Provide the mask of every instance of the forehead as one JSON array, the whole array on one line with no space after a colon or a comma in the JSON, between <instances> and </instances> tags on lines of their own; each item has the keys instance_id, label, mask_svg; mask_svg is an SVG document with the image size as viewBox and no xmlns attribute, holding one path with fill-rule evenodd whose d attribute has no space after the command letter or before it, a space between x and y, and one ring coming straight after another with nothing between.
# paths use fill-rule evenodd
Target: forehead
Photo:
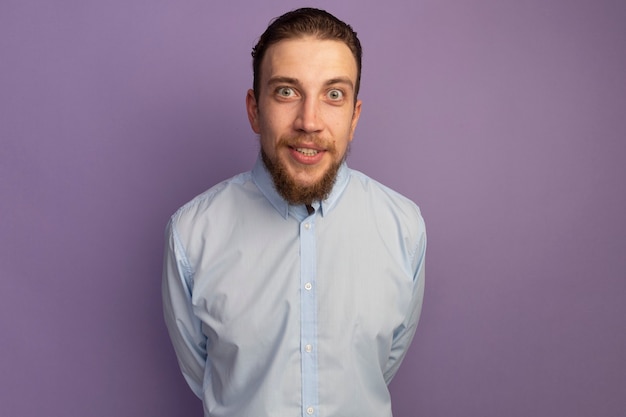
<instances>
[{"instance_id":1,"label":"forehead","mask_svg":"<svg viewBox=\"0 0 626 417\"><path fill-rule=\"evenodd\" d=\"M282 40L270 46L267 50L261 66L262 78L265 82L273 77L289 77L311 81L316 80L324 81L330 79L340 77L346 77L355 82L357 75L356 60L348 46L343 41L322 39L309 36L300 38Z\"/></svg>"}]
</instances>

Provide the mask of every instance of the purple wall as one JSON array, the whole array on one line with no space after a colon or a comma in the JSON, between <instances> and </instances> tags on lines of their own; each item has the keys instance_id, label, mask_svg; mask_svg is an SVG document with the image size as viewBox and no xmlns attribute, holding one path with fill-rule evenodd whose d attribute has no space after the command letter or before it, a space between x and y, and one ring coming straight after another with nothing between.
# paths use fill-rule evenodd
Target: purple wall
<instances>
[{"instance_id":1,"label":"purple wall","mask_svg":"<svg viewBox=\"0 0 626 417\"><path fill-rule=\"evenodd\" d=\"M412 198L422 207L429 230L426 300L418 333L403 368L392 384L395 416L546 417L617 417L626 413L626 23L626 2L605 0L343 1L340 6L329 0L315 3L354 24L365 46L362 98L365 105L349 163ZM178 206L218 181L251 167L257 150L256 138L247 125L243 98L251 82L250 49L270 19L295 5L285 0L262 6L258 2L235 0L219 5L197 0L26 1L1 0L0 13L0 416L201 416L201 409L181 377L161 319L160 278L163 229L168 217Z\"/></svg>"}]
</instances>

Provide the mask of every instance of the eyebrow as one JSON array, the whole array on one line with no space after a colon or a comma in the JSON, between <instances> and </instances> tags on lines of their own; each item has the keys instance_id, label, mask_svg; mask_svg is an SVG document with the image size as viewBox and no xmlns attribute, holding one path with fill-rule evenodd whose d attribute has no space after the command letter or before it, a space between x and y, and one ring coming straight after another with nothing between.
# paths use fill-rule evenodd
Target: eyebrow
<instances>
[{"instance_id":1,"label":"eyebrow","mask_svg":"<svg viewBox=\"0 0 626 417\"><path fill-rule=\"evenodd\" d=\"M283 76L276 76L269 79L267 84L270 86L277 84L289 84L298 86L301 85L300 81L295 78ZM323 85L328 86L339 84L345 84L349 86L354 91L354 85L352 81L349 77L337 77L327 80Z\"/></svg>"}]
</instances>

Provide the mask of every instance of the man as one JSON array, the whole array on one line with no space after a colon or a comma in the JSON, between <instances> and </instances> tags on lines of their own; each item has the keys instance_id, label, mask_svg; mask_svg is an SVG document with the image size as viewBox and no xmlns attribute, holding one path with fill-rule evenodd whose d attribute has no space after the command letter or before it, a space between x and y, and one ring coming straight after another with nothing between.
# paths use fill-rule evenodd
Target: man
<instances>
[{"instance_id":1,"label":"man","mask_svg":"<svg viewBox=\"0 0 626 417\"><path fill-rule=\"evenodd\" d=\"M244 173L218 184L179 209L168 223L163 280L164 315L183 374L192 390L203 400L205 416L222 417L306 416L371 417L392 416L387 385L396 372L414 334L422 304L424 277L425 229L418 207L407 199L344 164L362 108L358 95L361 67L361 46L352 28L326 12L307 8L287 13L272 22L253 50L254 83L245 100L251 128L260 136L260 156L251 172Z\"/></svg>"}]
</instances>

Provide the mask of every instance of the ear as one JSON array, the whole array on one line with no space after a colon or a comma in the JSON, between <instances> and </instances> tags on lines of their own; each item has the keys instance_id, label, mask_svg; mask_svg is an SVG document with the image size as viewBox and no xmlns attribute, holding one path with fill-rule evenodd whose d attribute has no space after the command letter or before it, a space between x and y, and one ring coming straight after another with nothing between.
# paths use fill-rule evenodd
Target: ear
<instances>
[{"instance_id":1,"label":"ear","mask_svg":"<svg viewBox=\"0 0 626 417\"><path fill-rule=\"evenodd\" d=\"M249 89L246 96L246 105L247 113L250 125L252 129L256 134L260 134L260 128L258 118L258 105L252 89Z\"/></svg>"},{"instance_id":2,"label":"ear","mask_svg":"<svg viewBox=\"0 0 626 417\"><path fill-rule=\"evenodd\" d=\"M352 141L354 134L361 113L362 101L358 99L355 105L352 117L350 132L350 141Z\"/></svg>"}]
</instances>

